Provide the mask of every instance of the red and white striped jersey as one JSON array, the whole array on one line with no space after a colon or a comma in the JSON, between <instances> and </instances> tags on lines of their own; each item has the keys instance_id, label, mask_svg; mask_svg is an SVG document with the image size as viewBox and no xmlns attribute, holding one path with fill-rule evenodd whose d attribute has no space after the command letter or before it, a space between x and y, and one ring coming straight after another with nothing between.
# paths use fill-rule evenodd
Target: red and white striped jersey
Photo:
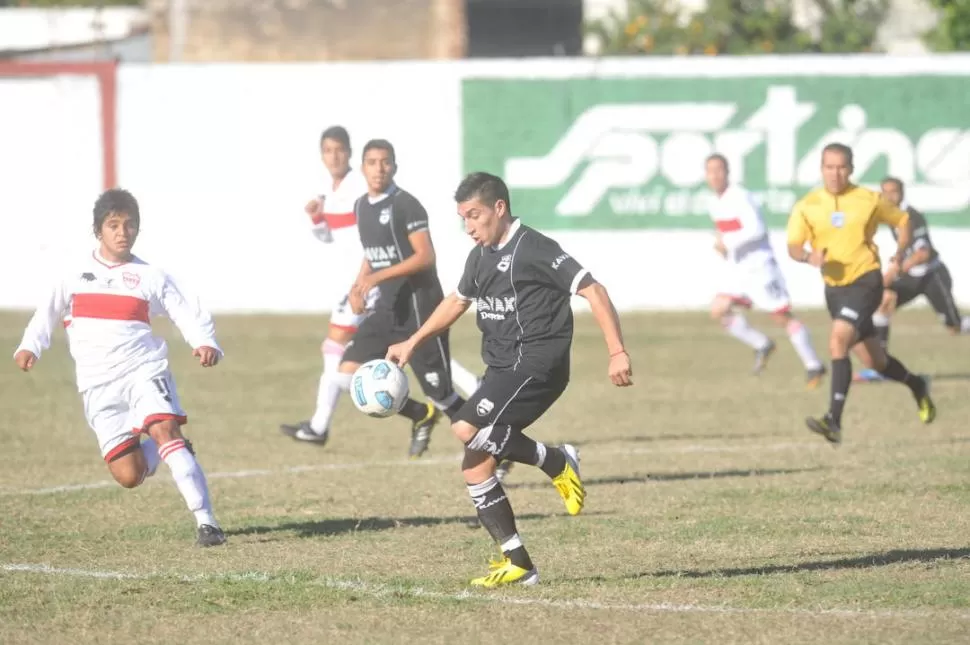
<instances>
[{"instance_id":1,"label":"red and white striped jersey","mask_svg":"<svg viewBox=\"0 0 970 645\"><path fill-rule=\"evenodd\" d=\"M358 199L367 192L366 182L361 172L352 168L341 181L338 187L334 190L332 181L327 182L320 197L323 202L321 210L312 219L314 231L318 238L325 242L334 242L360 245L359 235L356 227L357 221L354 205Z\"/></svg>"},{"instance_id":2,"label":"red and white striped jersey","mask_svg":"<svg viewBox=\"0 0 970 645\"><path fill-rule=\"evenodd\" d=\"M730 185L721 196L715 195L709 204L709 214L728 252L728 259L738 263L755 252L772 252L760 207L751 193L739 185Z\"/></svg>"},{"instance_id":3,"label":"red and white striped jersey","mask_svg":"<svg viewBox=\"0 0 970 645\"><path fill-rule=\"evenodd\" d=\"M152 335L150 316L163 314L170 318L193 349L205 346L221 351L215 340L214 325L210 316L196 301L185 296L169 275L137 258L122 264L110 264L96 252L63 273L46 295L28 324L17 352L27 349L39 358L43 350L49 348L54 327L62 321L66 329L70 350L76 366L77 388L81 391L115 380L149 362L167 362L168 348L164 340Z\"/></svg>"}]
</instances>

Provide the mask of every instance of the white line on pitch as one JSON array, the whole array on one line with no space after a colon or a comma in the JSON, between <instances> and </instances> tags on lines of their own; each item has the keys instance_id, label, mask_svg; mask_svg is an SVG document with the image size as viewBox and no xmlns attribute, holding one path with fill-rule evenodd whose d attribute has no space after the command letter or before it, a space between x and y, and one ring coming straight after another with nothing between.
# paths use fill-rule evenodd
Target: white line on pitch
<instances>
[{"instance_id":1,"label":"white line on pitch","mask_svg":"<svg viewBox=\"0 0 970 645\"><path fill-rule=\"evenodd\" d=\"M577 598L561 600L532 597L511 597L466 591L458 593L439 592L411 586L375 584L354 580L324 577L307 583L334 590L364 594L378 599L403 597L526 606L541 606L562 609L575 609L645 613L771 614L879 618L945 617L949 619L970 620L970 612L959 610L875 610L787 608L755 608L668 603L618 604ZM256 572L209 575L150 574L68 568L57 568L42 564L9 563L0 565L0 571L8 573L22 573L110 580L140 580L168 578L189 583L224 580L263 583L285 580L285 576Z\"/></svg>"},{"instance_id":2,"label":"white line on pitch","mask_svg":"<svg viewBox=\"0 0 970 645\"><path fill-rule=\"evenodd\" d=\"M430 458L413 461L400 460L392 461L333 463L295 466L277 469L257 469L207 473L207 479L237 479L325 471L358 470L373 468L393 468L400 467L453 465L461 460L462 454L456 454L448 457ZM589 456L637 454L674 454L773 451L796 449L812 450L821 444L788 442L762 444L714 445L694 444L659 447L598 449L589 451ZM0 497L8 496L42 495L117 487L113 480L101 480L93 482L20 490L0 489Z\"/></svg>"}]
</instances>

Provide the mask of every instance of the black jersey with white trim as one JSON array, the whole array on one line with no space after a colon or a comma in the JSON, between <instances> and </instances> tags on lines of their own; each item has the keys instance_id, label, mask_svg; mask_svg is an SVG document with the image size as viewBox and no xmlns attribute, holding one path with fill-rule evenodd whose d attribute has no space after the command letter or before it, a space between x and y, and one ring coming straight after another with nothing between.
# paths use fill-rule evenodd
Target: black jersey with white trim
<instances>
[{"instance_id":1,"label":"black jersey with white trim","mask_svg":"<svg viewBox=\"0 0 970 645\"><path fill-rule=\"evenodd\" d=\"M909 226L911 237L909 245L904 251L904 257L907 258L917 251L923 249L927 249L929 256L926 262L911 267L907 274L917 277L922 277L939 266L941 262L938 253L934 247L930 238L927 221L924 215L916 209L904 203L899 207L909 215ZM894 238L898 240L898 235L895 229L891 229Z\"/></svg>"},{"instance_id":2,"label":"black jersey with white trim","mask_svg":"<svg viewBox=\"0 0 970 645\"><path fill-rule=\"evenodd\" d=\"M554 240L515 220L504 243L495 247L477 247L470 252L457 291L458 297L475 302L477 323L482 335L482 356L485 364L493 368L522 370L539 378L568 374L573 327L570 299L589 273Z\"/></svg>"},{"instance_id":3,"label":"black jersey with white trim","mask_svg":"<svg viewBox=\"0 0 970 645\"><path fill-rule=\"evenodd\" d=\"M400 263L415 254L409 236L417 232L429 230L428 215L424 207L414 196L392 184L385 194L375 197L365 195L358 199L355 205L359 234L365 257L374 272ZM441 287L435 266L412 275L386 281L380 284L380 297L376 305L378 309L396 308L402 298L410 300L413 293L429 291L440 299Z\"/></svg>"}]
</instances>

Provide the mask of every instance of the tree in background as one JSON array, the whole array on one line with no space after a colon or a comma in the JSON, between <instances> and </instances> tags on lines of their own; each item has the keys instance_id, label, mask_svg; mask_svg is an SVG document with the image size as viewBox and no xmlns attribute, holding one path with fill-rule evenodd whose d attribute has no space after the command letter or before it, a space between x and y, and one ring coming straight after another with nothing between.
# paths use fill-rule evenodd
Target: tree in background
<instances>
[{"instance_id":1,"label":"tree in background","mask_svg":"<svg viewBox=\"0 0 970 645\"><path fill-rule=\"evenodd\" d=\"M924 35L924 42L931 49L935 51L965 51L970 50L970 0L929 0L931 5L939 10L939 20L936 26Z\"/></svg>"},{"instance_id":2,"label":"tree in background","mask_svg":"<svg viewBox=\"0 0 970 645\"><path fill-rule=\"evenodd\" d=\"M586 25L588 32L600 40L602 55L731 54L735 55L812 52L837 53L874 51L877 31L888 13L889 0L814 0L821 16L816 35L810 30L799 28L793 21L790 2L743 0L708 0L706 9L692 14L683 12L678 2L671 0L628 0L626 13L611 12L606 18Z\"/></svg>"}]
</instances>

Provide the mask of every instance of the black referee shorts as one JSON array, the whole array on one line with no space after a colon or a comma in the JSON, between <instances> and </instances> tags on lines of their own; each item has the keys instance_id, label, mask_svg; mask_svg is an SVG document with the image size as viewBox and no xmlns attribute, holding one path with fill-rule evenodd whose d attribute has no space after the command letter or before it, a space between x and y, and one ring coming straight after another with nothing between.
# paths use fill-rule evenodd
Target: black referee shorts
<instances>
[{"instance_id":1,"label":"black referee shorts","mask_svg":"<svg viewBox=\"0 0 970 645\"><path fill-rule=\"evenodd\" d=\"M390 313L379 310L364 320L360 325L353 339L348 345L341 362L364 363L371 360L384 358L390 346L408 339L418 328L417 322L411 319L403 324L397 323ZM447 331L418 347L410 359L409 364L427 397L437 402L444 402L455 393L451 378L449 337Z\"/></svg>"},{"instance_id":2,"label":"black referee shorts","mask_svg":"<svg viewBox=\"0 0 970 645\"><path fill-rule=\"evenodd\" d=\"M479 429L492 425L507 425L518 431L522 431L541 417L564 392L568 384L568 376L560 375L542 379L517 371L488 368L480 387L458 412L454 420L466 422Z\"/></svg>"},{"instance_id":3,"label":"black referee shorts","mask_svg":"<svg viewBox=\"0 0 970 645\"><path fill-rule=\"evenodd\" d=\"M952 278L946 266L942 264L923 276L918 277L907 274L900 276L889 288L897 294L897 308L902 307L922 295L926 297L937 314L942 317L946 326L952 328L960 329L962 317L952 295Z\"/></svg>"},{"instance_id":4,"label":"black referee shorts","mask_svg":"<svg viewBox=\"0 0 970 645\"><path fill-rule=\"evenodd\" d=\"M883 292L883 276L878 269L865 274L852 283L846 285L825 287L825 297L828 310L833 320L843 320L849 323L857 330L857 340L862 341L874 335L874 327L872 321L872 317L881 304Z\"/></svg>"}]
</instances>

